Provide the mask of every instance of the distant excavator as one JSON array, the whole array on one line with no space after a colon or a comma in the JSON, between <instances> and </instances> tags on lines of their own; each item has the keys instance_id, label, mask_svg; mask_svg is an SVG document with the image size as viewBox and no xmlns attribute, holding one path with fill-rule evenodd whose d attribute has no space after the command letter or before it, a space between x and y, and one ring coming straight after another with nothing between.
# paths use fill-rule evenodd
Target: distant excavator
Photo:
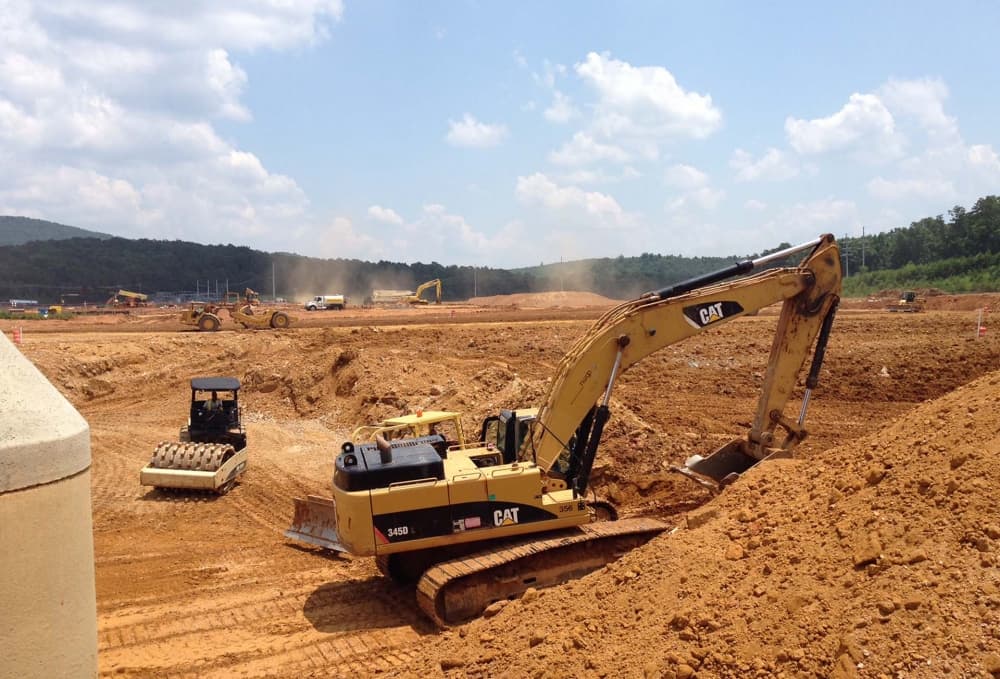
<instances>
[{"instance_id":1,"label":"distant excavator","mask_svg":"<svg viewBox=\"0 0 1000 679\"><path fill-rule=\"evenodd\" d=\"M411 305L424 305L429 304L428 300L422 299L421 295L427 290L434 288L436 292L435 304L440 304L442 296L442 284L440 279L432 279L418 286L414 294L407 297L404 301Z\"/></svg>"}]
</instances>

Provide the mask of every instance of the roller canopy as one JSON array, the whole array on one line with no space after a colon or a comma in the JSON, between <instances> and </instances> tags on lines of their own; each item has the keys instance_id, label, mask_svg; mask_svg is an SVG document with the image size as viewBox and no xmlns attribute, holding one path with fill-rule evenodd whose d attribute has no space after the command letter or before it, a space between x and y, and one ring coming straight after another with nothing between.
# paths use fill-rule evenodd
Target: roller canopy
<instances>
[{"instance_id":1,"label":"roller canopy","mask_svg":"<svg viewBox=\"0 0 1000 679\"><path fill-rule=\"evenodd\" d=\"M236 391L240 389L240 383L238 379L230 377L200 377L191 379L191 387L193 390L216 391Z\"/></svg>"}]
</instances>

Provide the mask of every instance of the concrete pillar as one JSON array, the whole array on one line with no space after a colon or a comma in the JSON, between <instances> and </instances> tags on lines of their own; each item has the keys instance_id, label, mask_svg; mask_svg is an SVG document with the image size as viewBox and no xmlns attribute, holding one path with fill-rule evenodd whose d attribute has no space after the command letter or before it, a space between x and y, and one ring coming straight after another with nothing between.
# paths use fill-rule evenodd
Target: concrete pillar
<instances>
[{"instance_id":1,"label":"concrete pillar","mask_svg":"<svg viewBox=\"0 0 1000 679\"><path fill-rule=\"evenodd\" d=\"M90 488L90 443L88 423L2 333L0 333L0 679L71 677L93 677L97 675L97 628Z\"/></svg>"}]
</instances>

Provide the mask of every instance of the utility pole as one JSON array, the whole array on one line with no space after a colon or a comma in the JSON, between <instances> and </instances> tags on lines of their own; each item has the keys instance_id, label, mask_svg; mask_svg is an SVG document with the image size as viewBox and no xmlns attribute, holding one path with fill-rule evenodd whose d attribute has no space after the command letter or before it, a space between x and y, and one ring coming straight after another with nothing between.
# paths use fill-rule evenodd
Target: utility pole
<instances>
[{"instance_id":1,"label":"utility pole","mask_svg":"<svg viewBox=\"0 0 1000 679\"><path fill-rule=\"evenodd\" d=\"M276 292L275 271L275 264L272 259L272 301L276 299Z\"/></svg>"},{"instance_id":2,"label":"utility pole","mask_svg":"<svg viewBox=\"0 0 1000 679\"><path fill-rule=\"evenodd\" d=\"M478 297L477 275L477 268L474 267L474 297Z\"/></svg>"},{"instance_id":3,"label":"utility pole","mask_svg":"<svg viewBox=\"0 0 1000 679\"><path fill-rule=\"evenodd\" d=\"M865 228L866 227L862 226L861 255L861 267L864 271L865 263Z\"/></svg>"}]
</instances>

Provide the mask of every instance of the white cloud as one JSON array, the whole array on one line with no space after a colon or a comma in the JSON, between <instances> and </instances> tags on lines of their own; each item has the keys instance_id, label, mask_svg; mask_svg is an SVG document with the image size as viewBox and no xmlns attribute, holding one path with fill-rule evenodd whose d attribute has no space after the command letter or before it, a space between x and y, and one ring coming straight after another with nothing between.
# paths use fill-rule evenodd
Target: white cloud
<instances>
[{"instance_id":1,"label":"white cloud","mask_svg":"<svg viewBox=\"0 0 1000 679\"><path fill-rule=\"evenodd\" d=\"M760 159L754 160L751 154L742 149L736 149L729 162L730 167L736 171L736 180L742 182L761 180L781 181L799 175L799 168L784 153L774 148L769 148Z\"/></svg>"},{"instance_id":2,"label":"white cloud","mask_svg":"<svg viewBox=\"0 0 1000 679\"><path fill-rule=\"evenodd\" d=\"M956 120L944 112L944 102L948 95L948 89L944 82L936 79L902 80L893 79L878 89L878 94L885 105L897 118L905 116L913 118L928 132L938 137L946 139L956 137L958 133Z\"/></svg>"},{"instance_id":3,"label":"white cloud","mask_svg":"<svg viewBox=\"0 0 1000 679\"><path fill-rule=\"evenodd\" d=\"M974 168L978 168L997 171L1000 170L1000 157L991 145L971 145L968 150L968 157L969 161Z\"/></svg>"},{"instance_id":4,"label":"white cloud","mask_svg":"<svg viewBox=\"0 0 1000 679\"><path fill-rule=\"evenodd\" d=\"M119 39L141 36L146 43L168 48L222 43L229 48L243 50L262 48L280 50L310 45L329 37L329 22L341 20L344 8L342 0L290 0L279 2L243 2L239 0L217 0L207 3L187 3L182 13L171 3L140 5L123 0L94 3L89 0L64 0L41 7L36 14L44 21L51 19L64 25L88 25L98 34L113 42Z\"/></svg>"},{"instance_id":5,"label":"white cloud","mask_svg":"<svg viewBox=\"0 0 1000 679\"><path fill-rule=\"evenodd\" d=\"M268 234L255 246L286 250L306 217L309 201L291 178L268 171L256 156L221 138L213 126L217 119L244 121L252 116L241 100L249 79L232 55L251 50L297 48L326 39L330 23L339 20L344 8L339 0L291 0L279 3L248 3L229 0L185 5L183 13L171 4L67 0L57 3L3 0L0 17L0 143L4 156L0 174L0 209L6 213L29 214L114 233L210 242L237 241L250 234Z\"/></svg>"},{"instance_id":6,"label":"white cloud","mask_svg":"<svg viewBox=\"0 0 1000 679\"><path fill-rule=\"evenodd\" d=\"M532 77L536 84L548 89L554 89L558 78L564 76L567 70L565 65L555 63L545 60L543 63L543 68L541 73L533 72Z\"/></svg>"},{"instance_id":7,"label":"white cloud","mask_svg":"<svg viewBox=\"0 0 1000 679\"><path fill-rule=\"evenodd\" d=\"M691 208L697 208L703 210L714 210L722 201L726 195L724 190L713 188L709 186L701 186L671 200L667 202L666 210L676 212Z\"/></svg>"},{"instance_id":8,"label":"white cloud","mask_svg":"<svg viewBox=\"0 0 1000 679\"><path fill-rule=\"evenodd\" d=\"M445 139L453 146L476 148L486 148L498 145L507 134L507 128L500 124L489 124L478 121L472 114L465 113L461 121L449 120L449 130Z\"/></svg>"},{"instance_id":9,"label":"white cloud","mask_svg":"<svg viewBox=\"0 0 1000 679\"><path fill-rule=\"evenodd\" d=\"M568 122L579 115L579 111L574 107L569 97L556 89L553 93L553 102L544 112L544 117L549 121L562 124Z\"/></svg>"},{"instance_id":10,"label":"white cloud","mask_svg":"<svg viewBox=\"0 0 1000 679\"><path fill-rule=\"evenodd\" d=\"M585 165L605 161L617 163L625 163L630 161L631 157L624 149L612 144L605 144L597 141L590 135L584 132L576 132L571 141L566 143L559 149L549 153L548 158L550 162L560 165L574 166Z\"/></svg>"},{"instance_id":11,"label":"white cloud","mask_svg":"<svg viewBox=\"0 0 1000 679\"><path fill-rule=\"evenodd\" d=\"M668 186L681 189L694 189L704 186L708 181L708 175L694 167L683 164L678 164L667 168L665 175L665 181Z\"/></svg>"},{"instance_id":12,"label":"white cloud","mask_svg":"<svg viewBox=\"0 0 1000 679\"><path fill-rule=\"evenodd\" d=\"M219 110L220 115L237 120L247 120L251 117L249 111L239 103L239 98L247 81L247 75L242 69L230 63L227 52L222 49L212 49L207 53L205 79L210 90L214 92L220 103Z\"/></svg>"},{"instance_id":13,"label":"white cloud","mask_svg":"<svg viewBox=\"0 0 1000 679\"><path fill-rule=\"evenodd\" d=\"M331 258L360 259L368 261L374 261L386 255L386 250L384 240L356 230L351 220L345 217L336 217L328 223L319 227L317 235L312 239L315 249L310 255L320 257Z\"/></svg>"},{"instance_id":14,"label":"white cloud","mask_svg":"<svg viewBox=\"0 0 1000 679\"><path fill-rule=\"evenodd\" d=\"M748 199L744 204L744 208L748 210L757 211L762 211L766 209L768 205L764 202L756 199Z\"/></svg>"},{"instance_id":15,"label":"white cloud","mask_svg":"<svg viewBox=\"0 0 1000 679\"><path fill-rule=\"evenodd\" d=\"M597 92L599 98L595 108L592 127L606 137L625 136L654 142L676 137L705 138L718 129L722 119L721 111L713 105L711 96L687 91L679 85L671 72L660 66L636 67L626 62L611 58L607 53L599 54L590 52L584 62L575 65L576 73Z\"/></svg>"},{"instance_id":16,"label":"white cloud","mask_svg":"<svg viewBox=\"0 0 1000 679\"><path fill-rule=\"evenodd\" d=\"M958 196L952 181L941 178L914 178L887 180L880 176L868 181L867 188L870 194L883 200L894 201L906 198L921 198L950 199Z\"/></svg>"},{"instance_id":17,"label":"white cloud","mask_svg":"<svg viewBox=\"0 0 1000 679\"><path fill-rule=\"evenodd\" d=\"M624 166L619 173L611 173L601 169L577 169L573 171L559 176L559 180L564 183L573 184L602 184L617 183L634 180L640 178L643 174L631 166Z\"/></svg>"},{"instance_id":18,"label":"white cloud","mask_svg":"<svg viewBox=\"0 0 1000 679\"><path fill-rule=\"evenodd\" d=\"M880 144L882 148L873 150L888 155L898 154L900 142L896 137L895 121L891 113L875 94L851 94L848 102L837 112L827 117L810 120L805 120L788 117L785 123L785 129L790 143L795 150L804 154L822 153L856 146L862 144Z\"/></svg>"},{"instance_id":19,"label":"white cloud","mask_svg":"<svg viewBox=\"0 0 1000 679\"><path fill-rule=\"evenodd\" d=\"M542 173L536 173L527 177L522 176L517 178L516 194L519 200L526 205L540 205L550 210L567 212L585 215L596 220L599 225L606 226L624 225L630 222L631 218L612 196L603 193L585 191L575 186L560 186Z\"/></svg>"},{"instance_id":20,"label":"white cloud","mask_svg":"<svg viewBox=\"0 0 1000 679\"><path fill-rule=\"evenodd\" d=\"M803 241L824 231L837 234L852 231L857 222L857 206L853 201L833 198L827 198L806 202L798 202L780 211L776 223L793 235L798 232L801 237L794 239ZM777 242L781 240L792 241L794 238L782 237Z\"/></svg>"},{"instance_id":21,"label":"white cloud","mask_svg":"<svg viewBox=\"0 0 1000 679\"><path fill-rule=\"evenodd\" d=\"M385 208L378 205L373 205L368 208L367 213L369 217L379 222L392 225L402 225L404 221L400 215L390 208Z\"/></svg>"}]
</instances>

